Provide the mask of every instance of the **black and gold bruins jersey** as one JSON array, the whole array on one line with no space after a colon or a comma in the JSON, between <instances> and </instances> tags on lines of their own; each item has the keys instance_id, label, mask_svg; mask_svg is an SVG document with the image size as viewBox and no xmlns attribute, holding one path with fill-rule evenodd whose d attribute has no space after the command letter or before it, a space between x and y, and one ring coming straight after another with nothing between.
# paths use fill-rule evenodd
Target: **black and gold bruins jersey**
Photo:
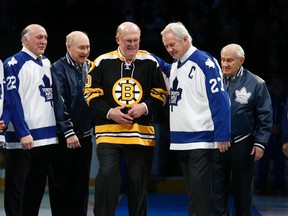
<instances>
[{"instance_id":1,"label":"black and gold bruins jersey","mask_svg":"<svg viewBox=\"0 0 288 216\"><path fill-rule=\"evenodd\" d=\"M88 82L85 89L85 98L89 106L97 115L95 125L96 143L129 144L137 144L147 146L155 146L155 133L153 125L153 114L160 109L166 103L167 93L162 73L156 60L148 53L144 51L139 51L131 63L127 63L120 54L118 50L99 56L93 63L88 75ZM107 114L111 108L119 106L126 106L126 110L134 104L142 103L144 102L148 109L148 114L135 119L133 125L121 125L107 118Z\"/></svg>"}]
</instances>

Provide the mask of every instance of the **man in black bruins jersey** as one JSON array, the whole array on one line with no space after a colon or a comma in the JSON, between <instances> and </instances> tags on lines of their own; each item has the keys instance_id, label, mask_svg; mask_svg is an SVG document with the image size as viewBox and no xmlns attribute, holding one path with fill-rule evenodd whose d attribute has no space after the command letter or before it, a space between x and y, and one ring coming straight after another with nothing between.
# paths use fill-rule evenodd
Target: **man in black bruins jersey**
<instances>
[{"instance_id":1,"label":"man in black bruins jersey","mask_svg":"<svg viewBox=\"0 0 288 216\"><path fill-rule=\"evenodd\" d=\"M122 155L125 157L127 172L128 202L129 216L147 215L147 206L146 202L147 188L153 157L153 146L155 146L155 133L153 123L153 114L161 109L165 104L168 93L166 89L162 73L156 60L148 53L144 51L139 51L141 30L136 24L129 22L124 22L118 26L116 33L116 41L119 46L117 50L101 55L92 64L88 77L88 83L85 90L85 97L89 107L96 113L96 123L95 127L97 150L97 155L99 162L99 169L96 178L94 212L95 216L114 216L119 197L121 177L119 170L119 162Z\"/></svg>"}]
</instances>

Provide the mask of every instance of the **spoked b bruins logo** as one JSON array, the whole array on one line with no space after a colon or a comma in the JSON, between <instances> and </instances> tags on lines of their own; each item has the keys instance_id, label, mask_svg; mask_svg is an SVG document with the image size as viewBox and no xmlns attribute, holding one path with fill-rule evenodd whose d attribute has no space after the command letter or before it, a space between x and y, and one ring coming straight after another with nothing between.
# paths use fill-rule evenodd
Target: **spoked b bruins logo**
<instances>
[{"instance_id":1,"label":"spoked b bruins logo","mask_svg":"<svg viewBox=\"0 0 288 216\"><path fill-rule=\"evenodd\" d=\"M140 83L136 80L132 78L128 77L126 77L118 80L114 85L112 91L113 96L115 101L121 106L125 105L126 107L130 107L134 104L137 104L141 100L143 92Z\"/></svg>"}]
</instances>

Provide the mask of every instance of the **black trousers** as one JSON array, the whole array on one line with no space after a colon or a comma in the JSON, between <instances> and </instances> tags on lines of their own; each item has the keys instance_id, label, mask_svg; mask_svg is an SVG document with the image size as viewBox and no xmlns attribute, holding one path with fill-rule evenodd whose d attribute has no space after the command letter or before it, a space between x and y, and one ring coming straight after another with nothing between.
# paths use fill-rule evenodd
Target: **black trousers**
<instances>
[{"instance_id":1,"label":"black trousers","mask_svg":"<svg viewBox=\"0 0 288 216\"><path fill-rule=\"evenodd\" d=\"M274 193L279 194L284 193L285 189L285 163L286 159L282 151L282 144L281 135L273 135L273 133L270 137L269 143L261 160L257 161L256 166L256 170L255 189L259 192L263 194L265 194L266 190L266 183L268 179L269 174L270 162L273 161L273 166L272 171L274 175L273 176L273 183L272 188Z\"/></svg>"},{"instance_id":2,"label":"black trousers","mask_svg":"<svg viewBox=\"0 0 288 216\"><path fill-rule=\"evenodd\" d=\"M47 179L49 163L53 145L47 145L49 146L35 147L31 150L13 149L5 149L6 168L5 169L5 181L4 204L6 216L38 216L39 211L41 203L45 189Z\"/></svg>"},{"instance_id":3,"label":"black trousers","mask_svg":"<svg viewBox=\"0 0 288 216\"><path fill-rule=\"evenodd\" d=\"M95 184L95 191L94 214L96 216L114 216L117 205L119 200L121 179L119 164L121 157L124 155L127 173L127 191L129 215L132 216L143 216L147 215L147 188L152 164L153 154L153 147L149 147L137 145L131 145L101 144L97 144L97 154L99 162L99 168Z\"/></svg>"},{"instance_id":4,"label":"black trousers","mask_svg":"<svg viewBox=\"0 0 288 216\"><path fill-rule=\"evenodd\" d=\"M89 195L89 190L90 170L92 154L92 137L90 136L86 138L80 138L79 141L82 148L72 149L67 149L66 140L63 136L58 136L59 144L54 146L52 160L49 172L49 195L52 214L54 216L87 216L87 212Z\"/></svg>"},{"instance_id":5,"label":"black trousers","mask_svg":"<svg viewBox=\"0 0 288 216\"><path fill-rule=\"evenodd\" d=\"M213 186L214 216L229 216L229 207L228 209L229 196L232 194L234 197L234 204L233 215L238 216L251 216L252 214L253 183L254 173L254 155L251 155L253 144L253 138L252 136L238 143L233 143L227 152L223 153L219 152L217 157L214 158L213 181Z\"/></svg>"},{"instance_id":6,"label":"black trousers","mask_svg":"<svg viewBox=\"0 0 288 216\"><path fill-rule=\"evenodd\" d=\"M211 192L212 184L212 170L213 156L218 149L196 149L193 150L178 151L179 158L187 188L188 195L189 201L189 216L212 216L212 196Z\"/></svg>"}]
</instances>

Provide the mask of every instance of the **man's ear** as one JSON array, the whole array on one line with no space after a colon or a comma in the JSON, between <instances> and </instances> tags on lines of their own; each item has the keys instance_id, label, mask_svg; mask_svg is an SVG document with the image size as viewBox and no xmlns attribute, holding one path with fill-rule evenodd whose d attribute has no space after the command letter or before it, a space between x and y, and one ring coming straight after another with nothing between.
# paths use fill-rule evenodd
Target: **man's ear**
<instances>
[{"instance_id":1,"label":"man's ear","mask_svg":"<svg viewBox=\"0 0 288 216\"><path fill-rule=\"evenodd\" d=\"M119 43L120 40L118 36L115 37L115 38L118 45L119 45L120 41Z\"/></svg>"},{"instance_id":2,"label":"man's ear","mask_svg":"<svg viewBox=\"0 0 288 216\"><path fill-rule=\"evenodd\" d=\"M183 39L185 43L188 42L188 37L186 36L184 36Z\"/></svg>"}]
</instances>

